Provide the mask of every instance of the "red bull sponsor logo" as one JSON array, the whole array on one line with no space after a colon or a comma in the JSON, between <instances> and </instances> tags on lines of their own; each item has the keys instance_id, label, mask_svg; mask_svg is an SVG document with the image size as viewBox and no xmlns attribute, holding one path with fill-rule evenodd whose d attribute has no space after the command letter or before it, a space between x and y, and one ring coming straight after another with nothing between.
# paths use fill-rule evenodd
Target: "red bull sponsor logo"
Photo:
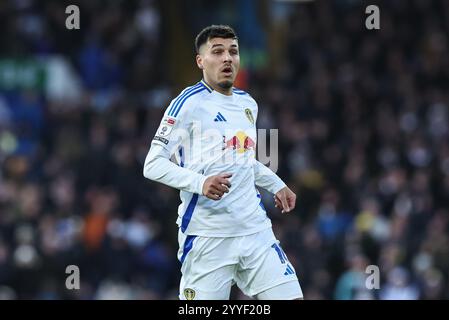
<instances>
[{"instance_id":1,"label":"red bull sponsor logo","mask_svg":"<svg viewBox=\"0 0 449 320\"><path fill-rule=\"evenodd\" d=\"M224 147L223 150L226 149L232 149L237 151L237 153L243 153L249 150L255 150L256 146L256 145L255 141L244 132L242 131L238 131L233 137L227 140L225 136L223 136L224 143Z\"/></svg>"}]
</instances>

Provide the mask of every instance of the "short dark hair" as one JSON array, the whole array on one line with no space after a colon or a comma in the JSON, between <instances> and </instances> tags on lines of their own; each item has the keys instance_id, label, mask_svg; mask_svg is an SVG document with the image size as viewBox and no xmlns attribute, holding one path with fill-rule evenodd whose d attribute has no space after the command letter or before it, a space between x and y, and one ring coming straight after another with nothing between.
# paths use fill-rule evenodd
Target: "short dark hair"
<instances>
[{"instance_id":1,"label":"short dark hair","mask_svg":"<svg viewBox=\"0 0 449 320\"><path fill-rule=\"evenodd\" d=\"M197 55L199 52L199 48L210 39L219 37L220 38L228 38L237 39L237 36L233 28L227 25L212 25L205 28L196 36L195 41L195 48Z\"/></svg>"}]
</instances>

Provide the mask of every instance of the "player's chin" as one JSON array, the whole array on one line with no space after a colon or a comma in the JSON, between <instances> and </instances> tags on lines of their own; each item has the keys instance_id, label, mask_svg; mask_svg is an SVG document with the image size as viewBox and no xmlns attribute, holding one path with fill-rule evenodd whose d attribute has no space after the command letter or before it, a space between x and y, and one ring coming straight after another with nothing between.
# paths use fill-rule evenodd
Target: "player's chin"
<instances>
[{"instance_id":1,"label":"player's chin","mask_svg":"<svg viewBox=\"0 0 449 320\"><path fill-rule=\"evenodd\" d=\"M234 79L230 80L232 79L225 79L227 80L223 80L219 82L218 83L219 86L224 89L230 89L233 85L233 81Z\"/></svg>"}]
</instances>

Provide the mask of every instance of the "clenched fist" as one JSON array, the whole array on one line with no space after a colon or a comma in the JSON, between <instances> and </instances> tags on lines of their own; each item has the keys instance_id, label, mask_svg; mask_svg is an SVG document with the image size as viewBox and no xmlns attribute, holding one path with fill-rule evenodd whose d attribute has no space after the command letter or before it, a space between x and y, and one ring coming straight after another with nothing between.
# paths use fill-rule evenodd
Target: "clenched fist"
<instances>
[{"instance_id":1,"label":"clenched fist","mask_svg":"<svg viewBox=\"0 0 449 320\"><path fill-rule=\"evenodd\" d=\"M228 193L231 186L229 179L233 175L229 173L224 173L222 174L216 175L208 177L204 182L202 191L203 195L210 199L215 200L220 200L224 193Z\"/></svg>"}]
</instances>

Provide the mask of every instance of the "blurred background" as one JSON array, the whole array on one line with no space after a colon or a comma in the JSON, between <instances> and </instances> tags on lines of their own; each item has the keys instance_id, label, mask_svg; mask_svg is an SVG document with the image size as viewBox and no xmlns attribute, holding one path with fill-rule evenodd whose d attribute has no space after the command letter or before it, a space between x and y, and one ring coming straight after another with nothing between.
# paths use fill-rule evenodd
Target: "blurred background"
<instances>
[{"instance_id":1,"label":"blurred background","mask_svg":"<svg viewBox=\"0 0 449 320\"><path fill-rule=\"evenodd\" d=\"M193 37L208 24L231 24L239 35L242 65L236 86L249 92L259 103L258 128L279 128L279 174L298 195L297 209L287 216L275 209L270 195L262 194L279 240L296 269L306 299L449 299L449 42L449 1L396 0L392 1L325 0L309 1L242 0L238 1L75 0L71 1L4 0L0 1L0 28L2 35L0 50L0 299L177 299L180 265L176 259L177 243L176 211L180 200L176 190L146 180L142 174L143 162L165 107L184 88L202 78L194 62ZM372 3L380 7L380 30L365 29L366 7ZM81 290L66 290L67 265L78 265L81 273ZM80 30L67 30L65 7L71 4L80 6ZM380 290L368 290L365 286L367 265L377 265L380 270ZM237 288L232 293L233 299L246 299Z\"/></svg>"}]
</instances>

